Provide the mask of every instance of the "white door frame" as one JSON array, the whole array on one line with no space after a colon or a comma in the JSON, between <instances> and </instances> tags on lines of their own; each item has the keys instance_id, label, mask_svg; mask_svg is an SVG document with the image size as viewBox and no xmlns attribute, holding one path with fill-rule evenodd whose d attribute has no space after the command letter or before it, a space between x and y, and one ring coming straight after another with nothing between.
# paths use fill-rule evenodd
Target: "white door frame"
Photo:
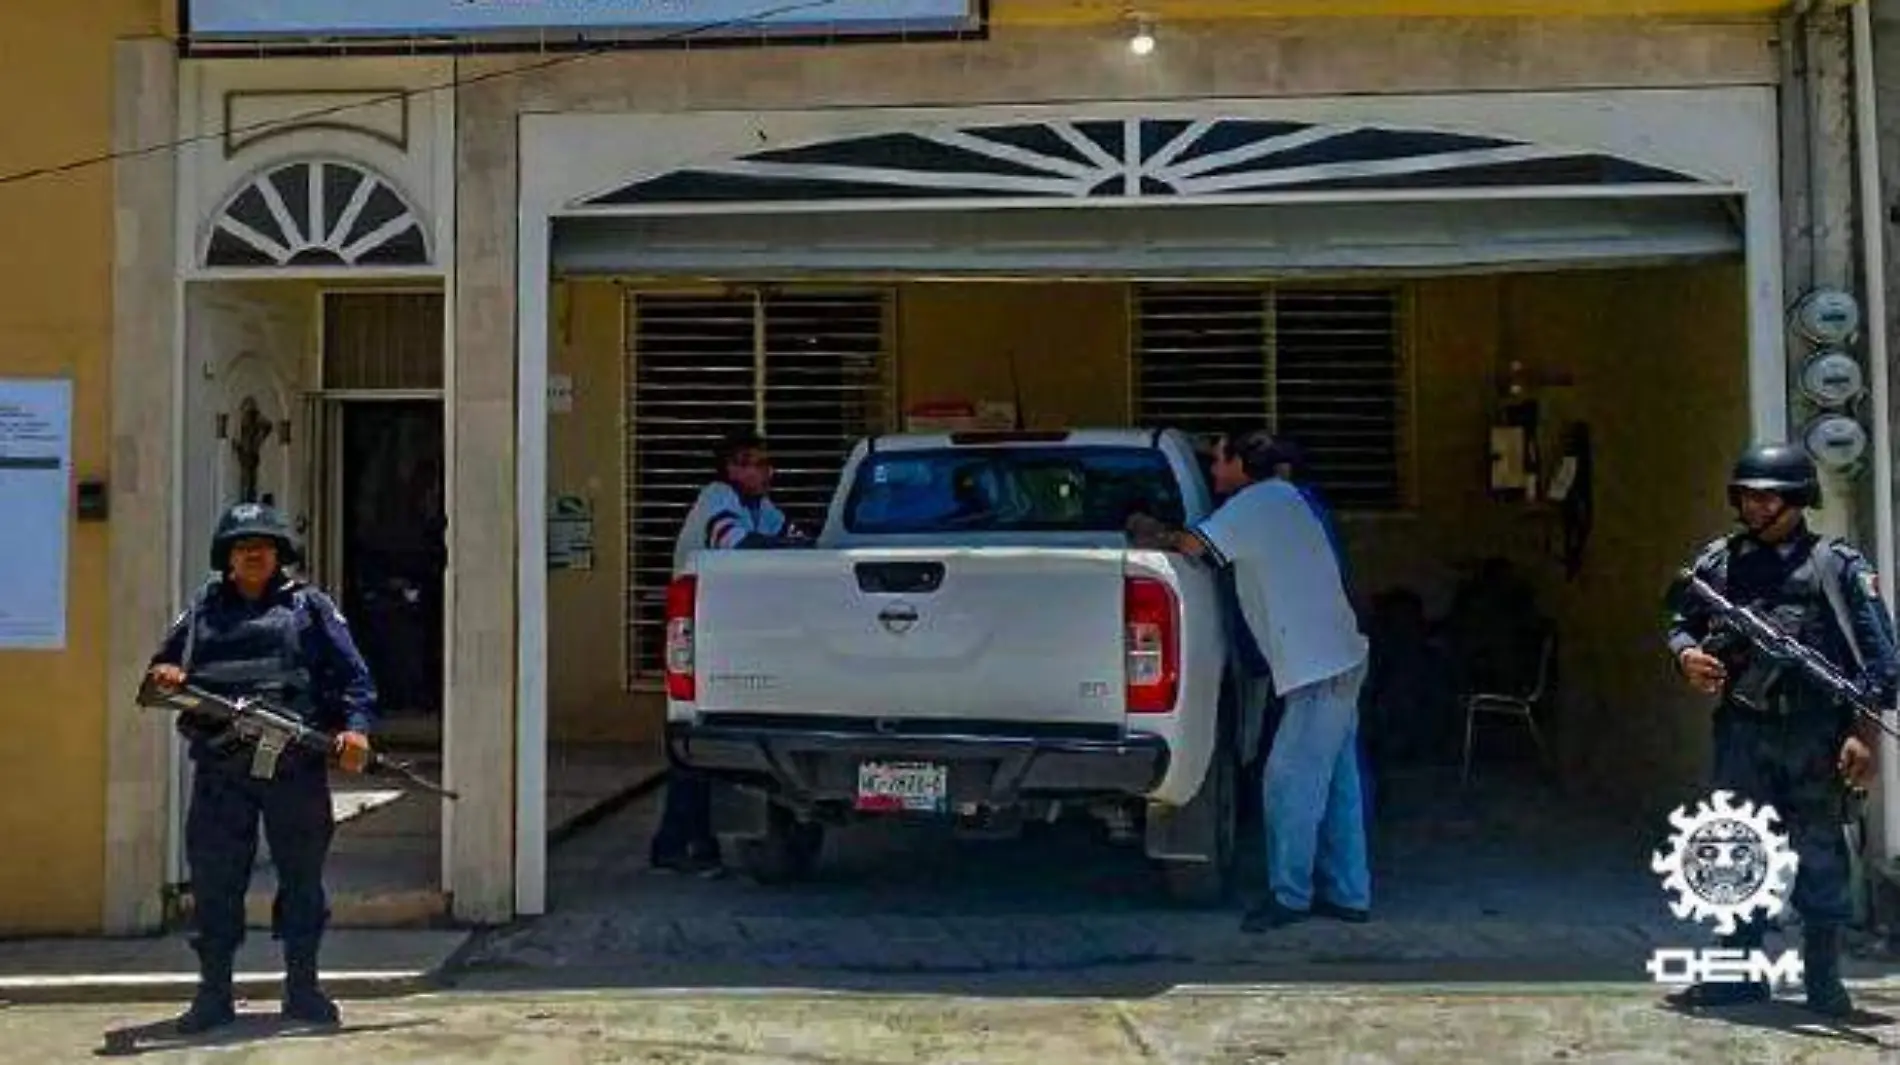
<instances>
[{"instance_id":1,"label":"white door frame","mask_svg":"<svg viewBox=\"0 0 1900 1065\"><path fill-rule=\"evenodd\" d=\"M549 363L551 214L523 206L518 222L517 417L517 653L515 813L515 910L523 916L545 913L547 888L547 738L548 732L546 520L547 468L549 458L547 392Z\"/></svg>"},{"instance_id":2,"label":"white door frame","mask_svg":"<svg viewBox=\"0 0 1900 1065\"><path fill-rule=\"evenodd\" d=\"M547 390L549 353L552 223L556 218L641 211L577 208L570 188L577 178L557 171L553 151L523 125L518 126L517 311L517 594L515 900L519 915L539 915L546 909L547 829L548 642L545 502L549 453ZM1749 336L1747 357L1749 422L1757 436L1771 439L1786 434L1788 393L1784 328L1779 153L1775 127L1754 133L1735 156L1747 170L1706 186L1699 193L1742 202ZM1416 96L1377 101L1300 101L1298 107L1391 108L1395 114L1434 104ZM758 211L761 205L741 204L646 209L701 214ZM1576 189L1577 194L1598 197L1655 195L1652 189L1611 187ZM1414 202L1470 196L1471 192L1421 190L1400 197ZM1264 204L1308 201L1312 196L1267 193L1245 197ZM902 211L905 204L858 202L854 209ZM1050 203L1079 210L1105 209L1094 203ZM1191 103L1176 101L1173 105L1123 104L1155 111ZM1514 195L1555 195L1557 190L1509 190ZM1166 204L1172 209L1192 210L1193 199ZM604 122L617 116L597 115L575 120ZM995 204L976 202L970 209L988 209ZM607 145L598 150L608 154L622 149ZM1575 93L1572 100L1599 94ZM1696 195L1685 189L1670 194Z\"/></svg>"},{"instance_id":3,"label":"white door frame","mask_svg":"<svg viewBox=\"0 0 1900 1065\"><path fill-rule=\"evenodd\" d=\"M549 453L547 398L551 286L550 265L551 213L524 210L520 218L518 271L517 538L518 652L515 877L516 910L522 915L539 915L546 909L547 827L548 642L545 502ZM1772 189L1743 194L1749 343L1747 356L1749 423L1758 439L1784 437L1788 421L1779 197Z\"/></svg>"}]
</instances>

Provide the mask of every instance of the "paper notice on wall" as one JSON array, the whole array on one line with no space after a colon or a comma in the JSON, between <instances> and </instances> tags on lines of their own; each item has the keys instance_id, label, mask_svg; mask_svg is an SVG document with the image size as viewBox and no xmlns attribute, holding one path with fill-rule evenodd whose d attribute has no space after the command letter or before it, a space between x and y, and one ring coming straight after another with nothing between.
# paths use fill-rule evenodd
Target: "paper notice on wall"
<instances>
[{"instance_id":1,"label":"paper notice on wall","mask_svg":"<svg viewBox=\"0 0 1900 1065\"><path fill-rule=\"evenodd\" d=\"M6 516L0 523L0 650L59 650L65 647L71 428L71 382L64 380L0 379L0 513Z\"/></svg>"},{"instance_id":2,"label":"paper notice on wall","mask_svg":"<svg viewBox=\"0 0 1900 1065\"><path fill-rule=\"evenodd\" d=\"M594 523L591 503L580 496L562 495L552 501L547 520L548 561L550 569L587 571L593 568L594 544Z\"/></svg>"}]
</instances>

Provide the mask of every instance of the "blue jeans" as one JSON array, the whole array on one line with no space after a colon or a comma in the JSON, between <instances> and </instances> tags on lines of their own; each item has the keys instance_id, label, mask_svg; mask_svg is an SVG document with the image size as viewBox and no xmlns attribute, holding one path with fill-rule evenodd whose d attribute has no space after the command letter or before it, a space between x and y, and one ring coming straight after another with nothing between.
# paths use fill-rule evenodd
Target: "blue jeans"
<instances>
[{"instance_id":1,"label":"blue jeans","mask_svg":"<svg viewBox=\"0 0 1900 1065\"><path fill-rule=\"evenodd\" d=\"M1364 663L1343 674L1290 691L1284 697L1285 707L1263 775L1268 877L1274 898L1285 908L1303 912L1311 909L1315 894L1336 906L1369 910L1371 889L1357 734L1359 692L1367 675Z\"/></svg>"}]
</instances>

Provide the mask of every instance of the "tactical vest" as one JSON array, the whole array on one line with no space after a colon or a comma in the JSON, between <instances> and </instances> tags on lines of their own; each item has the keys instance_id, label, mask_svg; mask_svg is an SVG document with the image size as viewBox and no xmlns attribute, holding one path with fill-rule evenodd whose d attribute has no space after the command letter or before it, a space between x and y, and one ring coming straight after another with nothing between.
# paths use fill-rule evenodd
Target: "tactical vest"
<instances>
[{"instance_id":1,"label":"tactical vest","mask_svg":"<svg viewBox=\"0 0 1900 1065\"><path fill-rule=\"evenodd\" d=\"M275 588L263 602L253 605L221 591L212 591L197 608L186 652L186 668L193 682L218 695L265 697L308 721L315 711L312 673L306 661L301 634L306 619L301 616L307 607L299 586Z\"/></svg>"},{"instance_id":2,"label":"tactical vest","mask_svg":"<svg viewBox=\"0 0 1900 1065\"><path fill-rule=\"evenodd\" d=\"M1753 607L1772 625L1819 653L1852 676L1856 673L1854 655L1825 583L1839 578L1839 567L1827 565L1832 548L1827 540L1809 532L1785 561L1771 548L1757 546L1749 557L1735 557L1732 540L1717 541L1705 555L1709 582L1741 605ZM1831 703L1792 670L1782 670L1774 682L1761 686L1762 670L1772 667L1762 656L1740 643L1717 653L1728 668L1730 676L1724 700L1734 705L1737 692L1754 688L1757 702L1767 704L1751 708L1781 714L1830 709Z\"/></svg>"}]
</instances>

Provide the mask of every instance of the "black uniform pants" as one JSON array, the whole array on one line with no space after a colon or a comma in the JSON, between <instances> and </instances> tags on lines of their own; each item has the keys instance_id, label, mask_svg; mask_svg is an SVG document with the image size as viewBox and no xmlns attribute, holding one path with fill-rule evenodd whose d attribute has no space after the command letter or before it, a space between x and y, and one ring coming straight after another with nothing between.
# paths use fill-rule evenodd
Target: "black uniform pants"
<instances>
[{"instance_id":1,"label":"black uniform pants","mask_svg":"<svg viewBox=\"0 0 1900 1065\"><path fill-rule=\"evenodd\" d=\"M1837 718L1827 713L1773 717L1726 711L1718 714L1714 726L1714 787L1735 792L1735 800L1771 805L1780 817L1776 826L1797 852L1799 863L1789 902L1807 926L1840 926L1851 920L1849 857L1843 826L1845 792L1838 769L1838 753L1848 734ZM1758 925L1748 931L1750 939L1761 932Z\"/></svg>"},{"instance_id":2,"label":"black uniform pants","mask_svg":"<svg viewBox=\"0 0 1900 1065\"><path fill-rule=\"evenodd\" d=\"M245 899L256 857L258 825L261 820L279 883L272 911L273 935L291 950L313 950L329 920L328 902L322 883L323 868L335 829L328 778L323 766L292 763L287 755L276 779L253 779L247 768L213 762L196 765L186 827L186 854L193 888L198 942L212 952L234 952L245 937Z\"/></svg>"}]
</instances>

